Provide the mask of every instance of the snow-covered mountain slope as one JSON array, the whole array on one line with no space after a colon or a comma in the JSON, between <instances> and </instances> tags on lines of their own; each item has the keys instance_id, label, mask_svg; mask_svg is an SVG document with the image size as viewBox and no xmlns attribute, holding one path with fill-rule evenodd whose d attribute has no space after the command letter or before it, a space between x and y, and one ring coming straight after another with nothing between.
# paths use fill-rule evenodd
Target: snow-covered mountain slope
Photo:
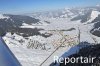
<instances>
[{"instance_id":1,"label":"snow-covered mountain slope","mask_svg":"<svg viewBox=\"0 0 100 66\"><path fill-rule=\"evenodd\" d=\"M38 19L32 18L34 17L20 15L13 15L3 14L5 15L1 15L4 17L1 17L5 19L0 19L0 29L2 33L4 31L5 32L17 33L18 35L23 36L28 36L37 35L41 35L44 36L42 35L46 36L44 34L40 34L40 32L39 31L44 29L40 28L42 27L40 26L47 25L50 23L46 21L42 21ZM7 18L8 17L10 18ZM3 28L3 31L2 30Z\"/></svg>"},{"instance_id":2,"label":"snow-covered mountain slope","mask_svg":"<svg viewBox=\"0 0 100 66\"><path fill-rule=\"evenodd\" d=\"M6 16L2 15L4 14L0 14L0 19L8 19L10 17Z\"/></svg>"},{"instance_id":3,"label":"snow-covered mountain slope","mask_svg":"<svg viewBox=\"0 0 100 66\"><path fill-rule=\"evenodd\" d=\"M88 22L92 22L96 17L98 17L99 14L100 16L100 12L98 11L92 11L90 18Z\"/></svg>"},{"instance_id":4,"label":"snow-covered mountain slope","mask_svg":"<svg viewBox=\"0 0 100 66\"><path fill-rule=\"evenodd\" d=\"M0 19L0 29L2 29L7 32L5 36L3 38L8 46L18 59L23 66L40 66L40 64L44 62L45 59L49 56L59 47L60 47L43 65L44 66L46 65L49 66L49 64L53 62L53 56L56 55L60 57L61 56L65 53L65 51L71 50L74 51L67 54L69 54L74 53L78 51L78 48L77 50L71 49L74 45L75 46L79 44L79 42L87 42L91 44L95 44L100 43L99 39L100 37L95 35L99 35L100 22L99 7L87 7L85 8L76 8L70 9L70 8L58 10L46 12L41 12L33 13L30 18L30 16L14 15L4 15L10 17L7 19ZM99 31L95 33L97 34L94 34L96 30L97 28L98 30Z\"/></svg>"},{"instance_id":5,"label":"snow-covered mountain slope","mask_svg":"<svg viewBox=\"0 0 100 66\"><path fill-rule=\"evenodd\" d=\"M66 8L52 11L41 12L37 12L32 14L33 13L27 15L29 15L35 17L39 19L45 20L46 19L51 19L49 18L53 19L57 19L62 18L63 19L64 18L68 18L72 20L70 21L76 21L74 20L78 21L76 20L81 20L82 23L87 22L87 21L90 22L94 20L99 14L100 10L100 7L96 6L95 7L91 7L77 8Z\"/></svg>"},{"instance_id":6,"label":"snow-covered mountain slope","mask_svg":"<svg viewBox=\"0 0 100 66\"><path fill-rule=\"evenodd\" d=\"M73 8L73 10L69 8L63 8L65 9L60 9L52 11L39 12L38 12L31 14L30 15L37 18L42 19L49 19L50 18L54 19L57 18L55 19L64 18L70 18L75 16L76 14L77 16L77 12L72 11L74 10ZM77 11L77 10L76 9L76 11Z\"/></svg>"}]
</instances>

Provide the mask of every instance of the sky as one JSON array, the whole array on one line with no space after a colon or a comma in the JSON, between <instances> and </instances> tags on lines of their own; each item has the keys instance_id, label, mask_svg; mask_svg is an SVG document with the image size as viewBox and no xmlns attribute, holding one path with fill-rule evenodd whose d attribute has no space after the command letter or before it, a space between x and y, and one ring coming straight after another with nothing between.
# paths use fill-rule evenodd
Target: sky
<instances>
[{"instance_id":1,"label":"sky","mask_svg":"<svg viewBox=\"0 0 100 66\"><path fill-rule=\"evenodd\" d=\"M100 4L100 0L0 0L0 13L29 13L33 12L46 11L57 9L65 8L70 7L81 7L90 6L94 6L98 4Z\"/></svg>"}]
</instances>

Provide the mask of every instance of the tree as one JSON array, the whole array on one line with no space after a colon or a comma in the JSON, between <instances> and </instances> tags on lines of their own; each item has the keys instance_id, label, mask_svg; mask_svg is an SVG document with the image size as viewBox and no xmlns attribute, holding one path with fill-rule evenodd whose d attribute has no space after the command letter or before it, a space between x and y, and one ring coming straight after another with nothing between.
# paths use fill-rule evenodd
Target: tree
<instances>
[{"instance_id":1,"label":"tree","mask_svg":"<svg viewBox=\"0 0 100 66\"><path fill-rule=\"evenodd\" d=\"M7 33L3 30L5 29L0 28L0 36L3 36Z\"/></svg>"}]
</instances>

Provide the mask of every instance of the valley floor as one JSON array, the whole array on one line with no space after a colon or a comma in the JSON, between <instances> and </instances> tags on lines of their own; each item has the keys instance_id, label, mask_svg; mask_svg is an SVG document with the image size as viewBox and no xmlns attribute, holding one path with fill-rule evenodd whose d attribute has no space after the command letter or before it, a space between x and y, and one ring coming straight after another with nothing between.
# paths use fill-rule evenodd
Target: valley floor
<instances>
[{"instance_id":1,"label":"valley floor","mask_svg":"<svg viewBox=\"0 0 100 66\"><path fill-rule=\"evenodd\" d=\"M79 22L81 21L73 21L71 22L70 20L66 19L52 19L47 21L51 22L51 24L50 25L46 25L41 28L43 28L47 31L53 34L51 37L47 38L39 37L38 35L38 38L31 37L32 40L36 39L38 41L42 40L43 41L47 43L47 46L45 47L49 48L45 50L37 49L29 49L27 48L27 44L30 39L28 40L27 40L20 36L18 36L15 34L14 33L15 39L12 39L13 36L9 33L5 36L3 38L10 49L14 54L22 65L23 66L40 66L41 62L42 63L44 64L41 66L49 66L53 61L53 57L55 56L59 56L59 57L67 55L65 56L67 56L74 53L78 51L79 48L77 47L73 47L75 46L79 43L78 42L79 37L78 39L79 32L80 30L80 42L84 42L85 41L89 43L93 43L98 42L99 44L99 39L95 36L91 35L90 32L89 32L92 27L92 25L88 24L83 24ZM60 47L58 46L60 45L59 43L59 39L64 38L63 37L66 35L69 35L65 38L69 40L69 42L74 41L75 44L73 45L72 46L73 42L70 46L69 44L66 40L65 42L66 46L62 47L59 48L54 54L50 56L51 57L47 59L46 62L43 63L43 62L52 52L56 50L56 47ZM67 30L71 28L75 28L75 30L69 31L63 31L62 34L63 34L62 36L58 30ZM25 41L22 46L19 42L18 43L19 38L25 40ZM47 30L54 30L56 31L51 31L51 32ZM53 40L57 41L53 44ZM56 45L55 43L58 43L57 46ZM44 32L43 30L42 32Z\"/></svg>"}]
</instances>

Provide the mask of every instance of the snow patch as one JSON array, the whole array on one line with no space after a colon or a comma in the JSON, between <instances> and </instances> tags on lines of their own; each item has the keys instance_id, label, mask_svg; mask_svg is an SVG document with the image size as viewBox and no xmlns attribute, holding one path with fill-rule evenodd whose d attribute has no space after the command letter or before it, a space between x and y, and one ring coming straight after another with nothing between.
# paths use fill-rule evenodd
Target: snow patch
<instances>
[{"instance_id":1,"label":"snow patch","mask_svg":"<svg viewBox=\"0 0 100 66\"><path fill-rule=\"evenodd\" d=\"M5 16L2 14L0 14L0 19L4 19L7 18L8 19L10 17Z\"/></svg>"},{"instance_id":2,"label":"snow patch","mask_svg":"<svg viewBox=\"0 0 100 66\"><path fill-rule=\"evenodd\" d=\"M92 22L97 16L98 18L98 16L100 13L100 12L96 11L92 11L91 15L90 19L91 18L88 22Z\"/></svg>"}]
</instances>

